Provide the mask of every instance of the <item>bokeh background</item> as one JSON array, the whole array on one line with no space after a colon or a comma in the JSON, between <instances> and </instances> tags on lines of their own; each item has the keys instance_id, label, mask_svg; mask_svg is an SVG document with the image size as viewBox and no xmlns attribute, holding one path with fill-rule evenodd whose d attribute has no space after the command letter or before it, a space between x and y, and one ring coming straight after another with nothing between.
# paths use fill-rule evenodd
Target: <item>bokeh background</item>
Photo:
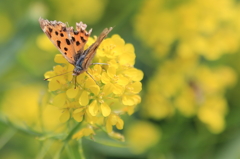
<instances>
[{"instance_id":1,"label":"bokeh background","mask_svg":"<svg viewBox=\"0 0 240 159\"><path fill-rule=\"evenodd\" d=\"M113 31L108 35L119 34L126 42L134 45L136 56L135 67L144 71L143 88L141 92L142 101L133 115L124 117L125 123L124 130L120 132L125 136L126 140L124 146L107 142L107 137L101 142L83 139L82 144L84 152L86 158L107 159L118 159L122 158L133 159L176 159L180 158L185 159L235 159L240 158L240 90L239 80L240 68L240 0L123 0L119 1L103 0L70 0L66 1L52 0L35 1L28 0L0 1L0 116L0 158L6 159L47 158L81 158L75 152L79 144L73 143L62 151L58 136L41 137L41 129L51 131L60 120L54 116L62 112L57 108L49 106L42 108L48 99L44 96L47 89L47 82L43 81L43 76L46 71L51 70L54 65L54 56L58 52L43 33L38 22L38 17L66 22L71 26L80 21L88 24L88 28L93 28L93 35L98 35L104 28L114 26ZM59 131L64 128L59 126ZM37 120L41 117L42 121Z\"/></svg>"}]
</instances>

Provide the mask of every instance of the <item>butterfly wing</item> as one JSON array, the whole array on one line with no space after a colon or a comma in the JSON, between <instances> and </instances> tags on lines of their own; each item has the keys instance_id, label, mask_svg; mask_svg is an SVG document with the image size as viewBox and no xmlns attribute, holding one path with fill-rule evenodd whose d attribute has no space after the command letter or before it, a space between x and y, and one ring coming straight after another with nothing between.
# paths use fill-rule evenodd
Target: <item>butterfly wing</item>
<instances>
[{"instance_id":1,"label":"butterfly wing","mask_svg":"<svg viewBox=\"0 0 240 159\"><path fill-rule=\"evenodd\" d=\"M89 65L90 65L92 60L96 53L96 51L99 46L103 40L113 28L111 26L109 29L107 28L106 27L98 37L96 41L86 50L84 52L82 56L84 57L84 59L82 63L82 68L83 68L87 69Z\"/></svg>"},{"instance_id":2,"label":"butterfly wing","mask_svg":"<svg viewBox=\"0 0 240 159\"><path fill-rule=\"evenodd\" d=\"M66 59L68 62L74 65L75 63L74 57L76 53L71 42L71 40L69 37L69 33L71 30L71 28L67 28L65 23L54 21L50 21L39 18L39 22L41 27L43 31L48 37L51 41L62 54Z\"/></svg>"},{"instance_id":3,"label":"butterfly wing","mask_svg":"<svg viewBox=\"0 0 240 159\"><path fill-rule=\"evenodd\" d=\"M81 55L83 52L84 46L87 41L89 36L90 36L91 30L88 32L85 30L87 26L88 25L81 23L83 22L77 23L76 24L76 31L74 31L73 27L66 27L66 24L59 21L60 22L54 21L50 21L39 18L39 22L42 29L52 42L58 49L66 59L71 64L75 65L76 61Z\"/></svg>"},{"instance_id":4,"label":"butterfly wing","mask_svg":"<svg viewBox=\"0 0 240 159\"><path fill-rule=\"evenodd\" d=\"M72 30L68 33L70 33L70 36L72 40L73 46L76 52L76 55L74 57L75 61L77 61L84 51L84 47L87 41L89 36L90 36L92 29L88 32L85 30L87 26L88 25L81 23L83 22L78 22L80 23L76 23L76 31Z\"/></svg>"}]
</instances>

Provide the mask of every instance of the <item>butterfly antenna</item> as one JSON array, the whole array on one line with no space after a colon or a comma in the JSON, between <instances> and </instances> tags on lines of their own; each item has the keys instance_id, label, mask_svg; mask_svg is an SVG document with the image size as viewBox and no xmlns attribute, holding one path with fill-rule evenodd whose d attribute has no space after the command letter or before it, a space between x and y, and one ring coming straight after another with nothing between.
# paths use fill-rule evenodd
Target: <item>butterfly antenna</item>
<instances>
[{"instance_id":1,"label":"butterfly antenna","mask_svg":"<svg viewBox=\"0 0 240 159\"><path fill-rule=\"evenodd\" d=\"M103 65L110 65L106 63L93 63L90 65L98 65L96 64Z\"/></svg>"},{"instance_id":2,"label":"butterfly antenna","mask_svg":"<svg viewBox=\"0 0 240 159\"><path fill-rule=\"evenodd\" d=\"M72 72L73 71L68 71L70 72L67 72L54 76L47 78L43 79L46 80L59 76Z\"/></svg>"},{"instance_id":3,"label":"butterfly antenna","mask_svg":"<svg viewBox=\"0 0 240 159\"><path fill-rule=\"evenodd\" d=\"M91 74L87 71L85 72L94 80L97 85L98 85L97 81L95 80Z\"/></svg>"}]
</instances>

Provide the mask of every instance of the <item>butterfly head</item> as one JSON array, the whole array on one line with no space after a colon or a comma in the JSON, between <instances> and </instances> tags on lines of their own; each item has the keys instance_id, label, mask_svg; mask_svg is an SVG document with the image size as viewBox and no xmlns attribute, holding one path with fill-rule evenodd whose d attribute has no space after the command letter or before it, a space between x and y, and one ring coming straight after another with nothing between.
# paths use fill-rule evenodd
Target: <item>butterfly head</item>
<instances>
[{"instance_id":1,"label":"butterfly head","mask_svg":"<svg viewBox=\"0 0 240 159\"><path fill-rule=\"evenodd\" d=\"M81 66L75 66L74 70L73 71L73 76L77 76L85 71Z\"/></svg>"}]
</instances>

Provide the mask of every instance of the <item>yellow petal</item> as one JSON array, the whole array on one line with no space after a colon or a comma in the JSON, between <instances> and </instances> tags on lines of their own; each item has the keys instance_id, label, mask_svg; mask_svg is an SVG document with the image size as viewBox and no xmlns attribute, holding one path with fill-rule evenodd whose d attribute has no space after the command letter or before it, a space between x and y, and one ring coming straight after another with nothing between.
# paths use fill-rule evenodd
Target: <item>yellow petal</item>
<instances>
[{"instance_id":1,"label":"yellow petal","mask_svg":"<svg viewBox=\"0 0 240 159\"><path fill-rule=\"evenodd\" d=\"M123 120L119 117L116 125L117 129L121 130L122 129L123 129L124 124Z\"/></svg>"},{"instance_id":2,"label":"yellow petal","mask_svg":"<svg viewBox=\"0 0 240 159\"><path fill-rule=\"evenodd\" d=\"M100 74L101 74L102 70L102 67L99 65L95 65L94 68L95 73Z\"/></svg>"},{"instance_id":3,"label":"yellow petal","mask_svg":"<svg viewBox=\"0 0 240 159\"><path fill-rule=\"evenodd\" d=\"M130 106L138 104L141 100L141 98L137 95L124 95L122 99L122 103L125 105Z\"/></svg>"},{"instance_id":4,"label":"yellow petal","mask_svg":"<svg viewBox=\"0 0 240 159\"><path fill-rule=\"evenodd\" d=\"M83 108L79 108L73 111L73 117L77 122L81 122L83 120L83 116L85 112L84 113L84 108L82 107Z\"/></svg>"},{"instance_id":5,"label":"yellow petal","mask_svg":"<svg viewBox=\"0 0 240 159\"><path fill-rule=\"evenodd\" d=\"M60 117L60 121L63 123L67 122L69 119L70 118L70 114L69 110L65 110Z\"/></svg>"},{"instance_id":6,"label":"yellow petal","mask_svg":"<svg viewBox=\"0 0 240 159\"><path fill-rule=\"evenodd\" d=\"M56 67L55 65L53 69L56 74L60 74L66 72L66 71L63 66L59 65L56 65Z\"/></svg>"},{"instance_id":7,"label":"yellow petal","mask_svg":"<svg viewBox=\"0 0 240 159\"><path fill-rule=\"evenodd\" d=\"M80 96L79 101L80 105L84 106L88 105L89 101L89 97L88 92L84 90Z\"/></svg>"},{"instance_id":8,"label":"yellow petal","mask_svg":"<svg viewBox=\"0 0 240 159\"><path fill-rule=\"evenodd\" d=\"M100 89L98 85L93 85L95 86L90 86L89 89L90 89L93 94L94 92L94 95L98 95L100 91Z\"/></svg>"},{"instance_id":9,"label":"yellow petal","mask_svg":"<svg viewBox=\"0 0 240 159\"><path fill-rule=\"evenodd\" d=\"M116 69L115 68L110 66L107 71L107 75L111 78L113 78L116 74Z\"/></svg>"},{"instance_id":10,"label":"yellow petal","mask_svg":"<svg viewBox=\"0 0 240 159\"><path fill-rule=\"evenodd\" d=\"M117 121L118 123L118 119L119 117L117 115L113 114L112 113L109 117L111 125L116 125Z\"/></svg>"},{"instance_id":11,"label":"yellow petal","mask_svg":"<svg viewBox=\"0 0 240 159\"><path fill-rule=\"evenodd\" d=\"M95 133L92 128L84 128L83 133L84 136L95 135Z\"/></svg>"},{"instance_id":12,"label":"yellow petal","mask_svg":"<svg viewBox=\"0 0 240 159\"><path fill-rule=\"evenodd\" d=\"M136 82L131 85L133 88L132 92L135 93L139 93L142 89L142 83L140 82Z\"/></svg>"},{"instance_id":13,"label":"yellow petal","mask_svg":"<svg viewBox=\"0 0 240 159\"><path fill-rule=\"evenodd\" d=\"M77 76L77 83L80 83L78 84L83 85L83 81L84 83L85 81L86 74L84 73L83 73Z\"/></svg>"},{"instance_id":14,"label":"yellow petal","mask_svg":"<svg viewBox=\"0 0 240 159\"><path fill-rule=\"evenodd\" d=\"M92 101L88 108L89 112L92 116L96 116L98 112L98 105L96 100L95 100L93 101Z\"/></svg>"},{"instance_id":15,"label":"yellow petal","mask_svg":"<svg viewBox=\"0 0 240 159\"><path fill-rule=\"evenodd\" d=\"M54 71L49 71L45 73L44 76L45 78L49 78L55 76L55 75ZM50 78L49 81L51 80Z\"/></svg>"},{"instance_id":16,"label":"yellow petal","mask_svg":"<svg viewBox=\"0 0 240 159\"><path fill-rule=\"evenodd\" d=\"M119 74L117 83L120 85L125 86L129 83L129 79L128 78L121 75L120 76Z\"/></svg>"},{"instance_id":17,"label":"yellow petal","mask_svg":"<svg viewBox=\"0 0 240 159\"><path fill-rule=\"evenodd\" d=\"M103 72L101 77L101 81L105 84L109 83L110 81L110 79L106 72Z\"/></svg>"},{"instance_id":18,"label":"yellow petal","mask_svg":"<svg viewBox=\"0 0 240 159\"><path fill-rule=\"evenodd\" d=\"M105 85L103 89L103 91L106 96L113 92L113 88L114 88L112 84L110 83L109 83Z\"/></svg>"},{"instance_id":19,"label":"yellow petal","mask_svg":"<svg viewBox=\"0 0 240 159\"><path fill-rule=\"evenodd\" d=\"M60 54L56 54L54 60L56 63L68 63L68 61Z\"/></svg>"},{"instance_id":20,"label":"yellow petal","mask_svg":"<svg viewBox=\"0 0 240 159\"><path fill-rule=\"evenodd\" d=\"M136 81L141 81L143 77L143 72L140 70L134 68L130 68L132 69L129 69L125 71L124 70L124 74L130 78L131 80Z\"/></svg>"},{"instance_id":21,"label":"yellow petal","mask_svg":"<svg viewBox=\"0 0 240 159\"><path fill-rule=\"evenodd\" d=\"M135 62L135 58L136 56L134 52L134 48L132 44L126 44L124 47L124 51L123 55L119 56L119 59L118 60L121 65L126 65L133 66Z\"/></svg>"},{"instance_id":22,"label":"yellow petal","mask_svg":"<svg viewBox=\"0 0 240 159\"><path fill-rule=\"evenodd\" d=\"M105 103L102 103L101 106L102 115L105 117L109 116L111 112L111 108Z\"/></svg>"},{"instance_id":23,"label":"yellow petal","mask_svg":"<svg viewBox=\"0 0 240 159\"><path fill-rule=\"evenodd\" d=\"M112 41L120 46L124 46L125 42L118 34L114 34L111 39L112 39Z\"/></svg>"},{"instance_id":24,"label":"yellow petal","mask_svg":"<svg viewBox=\"0 0 240 159\"><path fill-rule=\"evenodd\" d=\"M96 82L90 77L86 79L85 83L85 87L88 88L92 86L95 86L96 84ZM93 76L93 78L94 78L94 77Z\"/></svg>"},{"instance_id":25,"label":"yellow petal","mask_svg":"<svg viewBox=\"0 0 240 159\"><path fill-rule=\"evenodd\" d=\"M74 112L73 117L77 122L81 122L83 120L83 116L82 113L75 113Z\"/></svg>"},{"instance_id":26,"label":"yellow petal","mask_svg":"<svg viewBox=\"0 0 240 159\"><path fill-rule=\"evenodd\" d=\"M117 95L119 95L123 93L124 89L124 87L117 84L114 84L113 87L113 93Z\"/></svg>"},{"instance_id":27,"label":"yellow petal","mask_svg":"<svg viewBox=\"0 0 240 159\"><path fill-rule=\"evenodd\" d=\"M61 94L56 95L53 100L53 105L59 107L64 107L66 101L66 97L65 93L61 93Z\"/></svg>"},{"instance_id":28,"label":"yellow petal","mask_svg":"<svg viewBox=\"0 0 240 159\"><path fill-rule=\"evenodd\" d=\"M78 93L79 89L80 88L71 88L67 90L66 93L67 97L70 98L75 98Z\"/></svg>"},{"instance_id":29,"label":"yellow petal","mask_svg":"<svg viewBox=\"0 0 240 159\"><path fill-rule=\"evenodd\" d=\"M57 83L56 79L51 79L53 80L49 81L48 85L49 91L55 91L61 88L62 85L58 82Z\"/></svg>"},{"instance_id":30,"label":"yellow petal","mask_svg":"<svg viewBox=\"0 0 240 159\"><path fill-rule=\"evenodd\" d=\"M75 113L79 113L83 111L84 109L84 107L82 107L77 109L76 108L73 112L75 115Z\"/></svg>"},{"instance_id":31,"label":"yellow petal","mask_svg":"<svg viewBox=\"0 0 240 159\"><path fill-rule=\"evenodd\" d=\"M72 137L72 139L77 139L78 140L83 137L83 131L81 129L79 132L75 133Z\"/></svg>"}]
</instances>

